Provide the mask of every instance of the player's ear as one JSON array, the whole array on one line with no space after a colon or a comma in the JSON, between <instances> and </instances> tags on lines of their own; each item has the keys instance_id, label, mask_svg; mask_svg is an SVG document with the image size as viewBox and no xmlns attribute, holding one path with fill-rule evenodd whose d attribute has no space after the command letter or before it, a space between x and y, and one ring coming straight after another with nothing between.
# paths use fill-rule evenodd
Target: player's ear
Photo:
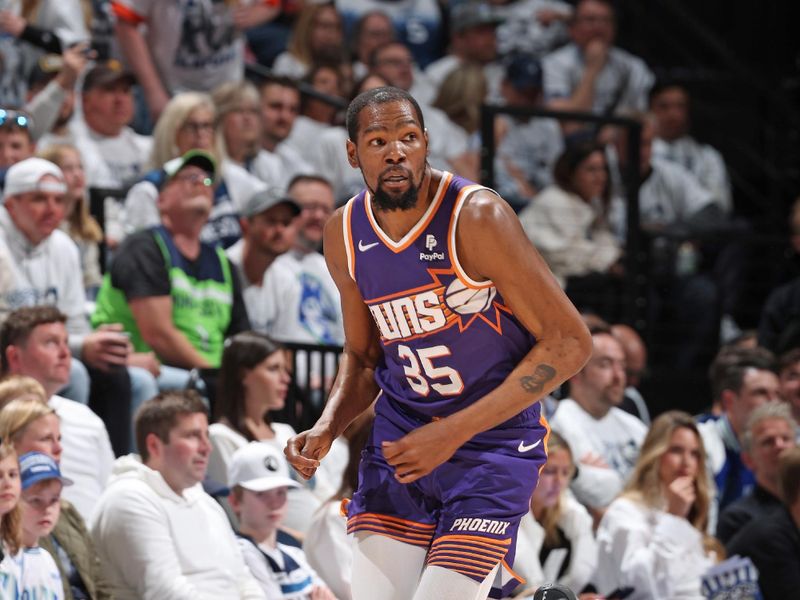
<instances>
[{"instance_id":1,"label":"player's ear","mask_svg":"<svg viewBox=\"0 0 800 600\"><path fill-rule=\"evenodd\" d=\"M359 164L357 155L355 143L348 139L346 142L346 149L347 153L348 161L351 167L355 168L359 168Z\"/></svg>"}]
</instances>

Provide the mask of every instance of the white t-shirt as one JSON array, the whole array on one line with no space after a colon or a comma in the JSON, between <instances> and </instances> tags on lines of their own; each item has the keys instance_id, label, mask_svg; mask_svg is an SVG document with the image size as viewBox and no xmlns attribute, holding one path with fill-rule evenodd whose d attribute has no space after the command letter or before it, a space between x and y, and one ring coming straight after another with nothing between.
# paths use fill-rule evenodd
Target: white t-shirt
<instances>
[{"instance_id":1,"label":"white t-shirt","mask_svg":"<svg viewBox=\"0 0 800 600\"><path fill-rule=\"evenodd\" d=\"M584 505L599 508L607 506L621 491L636 462L647 429L641 421L618 408L614 407L601 419L596 419L586 411L574 400L568 398L560 401L555 414L550 422L552 430L558 433L567 441L578 467L578 476L573 480L571 488L577 499ZM582 459L588 452L605 460L608 469L581 463Z\"/></svg>"},{"instance_id":2,"label":"white t-shirt","mask_svg":"<svg viewBox=\"0 0 800 600\"><path fill-rule=\"evenodd\" d=\"M241 80L243 76L244 54L244 38L234 25L230 3L216 0L112 0L118 19L136 25L145 24L147 45L165 88L171 94L189 90L210 91L224 82Z\"/></svg>"},{"instance_id":3,"label":"white t-shirt","mask_svg":"<svg viewBox=\"0 0 800 600\"><path fill-rule=\"evenodd\" d=\"M323 505L314 515L304 541L303 547L308 562L332 591L338 600L351 600L352 564L353 560L352 547L353 534L347 535L347 518L340 513L341 501L332 501Z\"/></svg>"},{"instance_id":4,"label":"white t-shirt","mask_svg":"<svg viewBox=\"0 0 800 600\"><path fill-rule=\"evenodd\" d=\"M291 147L298 154L306 158L315 173L323 173L320 168L318 156L319 150L319 140L332 126L312 119L303 115L299 115L294 122L290 135L280 144Z\"/></svg>"},{"instance_id":5,"label":"white t-shirt","mask_svg":"<svg viewBox=\"0 0 800 600\"><path fill-rule=\"evenodd\" d=\"M21 560L19 555L12 555L8 553L8 548L2 543L3 558L0 562L0 598L16 599L20 597L22 572L21 571Z\"/></svg>"},{"instance_id":6,"label":"white t-shirt","mask_svg":"<svg viewBox=\"0 0 800 600\"><path fill-rule=\"evenodd\" d=\"M61 456L60 467L64 476L74 481L74 485L63 488L62 497L72 503L87 523L92 517L96 503L105 488L113 468L114 456L109 437L103 421L86 406L59 396L53 395L47 404L56 411L60 419L63 451Z\"/></svg>"},{"instance_id":7,"label":"white t-shirt","mask_svg":"<svg viewBox=\"0 0 800 600\"><path fill-rule=\"evenodd\" d=\"M87 187L122 188L137 180L145 173L146 165L150 156L153 142L151 137L138 134L129 127L124 127L118 136L112 137L100 135L90 129L86 123L79 119L74 119L70 126L77 146L81 153L82 162L86 171Z\"/></svg>"},{"instance_id":8,"label":"white t-shirt","mask_svg":"<svg viewBox=\"0 0 800 600\"><path fill-rule=\"evenodd\" d=\"M647 96L654 79L653 74L641 59L617 47L612 47L609 52L607 61L595 81L592 108L593 112L602 113L608 110L616 102L613 113L625 110L645 111L647 107ZM584 67L582 52L575 43L571 43L545 56L542 63L544 74L544 93L546 101L571 97L583 75Z\"/></svg>"},{"instance_id":9,"label":"white t-shirt","mask_svg":"<svg viewBox=\"0 0 800 600\"><path fill-rule=\"evenodd\" d=\"M557 0L517 0L506 4L494 7L498 15L502 16L506 20L497 27L496 34L498 52L504 56L515 52L532 54L540 58L563 43L568 39L566 21L558 20L545 25L539 19L537 14L541 11L554 11L566 15L572 14L573 9L570 4Z\"/></svg>"},{"instance_id":10,"label":"white t-shirt","mask_svg":"<svg viewBox=\"0 0 800 600\"><path fill-rule=\"evenodd\" d=\"M243 556L250 571L261 586L268 600L308 600L313 586L320 583L318 576L309 565L302 550L298 548L278 543L276 548L271 548L264 544L255 544L250 540L238 536L237 540ZM273 570L265 555L273 561L278 570Z\"/></svg>"},{"instance_id":11,"label":"white t-shirt","mask_svg":"<svg viewBox=\"0 0 800 600\"><path fill-rule=\"evenodd\" d=\"M701 600L705 598L701 591L701 577L713 564L713 559L704 553L701 533L685 519L625 498L619 498L609 506L598 528L597 539L599 549L598 564L594 580L600 592L606 594L619 587L630 586L636 591L627 600L690 600Z\"/></svg>"},{"instance_id":12,"label":"white t-shirt","mask_svg":"<svg viewBox=\"0 0 800 600\"><path fill-rule=\"evenodd\" d=\"M45 550L38 547L24 549L16 556L21 574L20 599L31 599L64 600L64 594L62 580L57 566L52 556Z\"/></svg>"}]
</instances>

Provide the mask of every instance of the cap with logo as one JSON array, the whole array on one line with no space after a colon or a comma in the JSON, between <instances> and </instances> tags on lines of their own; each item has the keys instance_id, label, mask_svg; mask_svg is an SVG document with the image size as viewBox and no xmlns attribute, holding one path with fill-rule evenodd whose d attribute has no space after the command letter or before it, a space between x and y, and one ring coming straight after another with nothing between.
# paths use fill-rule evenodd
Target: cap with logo
<instances>
[{"instance_id":1,"label":"cap with logo","mask_svg":"<svg viewBox=\"0 0 800 600\"><path fill-rule=\"evenodd\" d=\"M54 479L61 481L63 485L68 486L73 484L72 480L62 476L58 465L54 459L48 455L40 452L29 452L22 455L19 459L21 486L24 491L33 485L42 481Z\"/></svg>"},{"instance_id":2,"label":"cap with logo","mask_svg":"<svg viewBox=\"0 0 800 600\"><path fill-rule=\"evenodd\" d=\"M271 444L263 442L252 442L237 450L234 454L228 468L228 487L240 486L248 490L256 492L265 491L281 487L298 488L299 484L290 478L285 457L276 447Z\"/></svg>"},{"instance_id":3,"label":"cap with logo","mask_svg":"<svg viewBox=\"0 0 800 600\"><path fill-rule=\"evenodd\" d=\"M84 93L95 88L107 88L119 82L124 82L133 86L136 82L136 78L133 73L125 69L123 65L117 60L111 59L106 61L98 63L91 69L88 72L84 78L82 89Z\"/></svg>"},{"instance_id":4,"label":"cap with logo","mask_svg":"<svg viewBox=\"0 0 800 600\"><path fill-rule=\"evenodd\" d=\"M302 210L301 206L294 200L281 192L275 187L267 187L254 193L246 202L240 213L243 217L251 217L280 204L285 204L291 208L295 216L299 215Z\"/></svg>"},{"instance_id":5,"label":"cap with logo","mask_svg":"<svg viewBox=\"0 0 800 600\"><path fill-rule=\"evenodd\" d=\"M484 25L498 25L502 23L504 19L496 12L490 3L478 0L465 0L465 1L454 3L450 11L450 16L451 30L454 32L460 32L467 29Z\"/></svg>"},{"instance_id":6,"label":"cap with logo","mask_svg":"<svg viewBox=\"0 0 800 600\"><path fill-rule=\"evenodd\" d=\"M31 192L42 191L56 193L66 193L67 189L63 174L60 168L52 162L36 157L32 157L19 162L11 166L7 171L3 193L5 198ZM58 181L50 180L41 181L46 176L51 176Z\"/></svg>"},{"instance_id":7,"label":"cap with logo","mask_svg":"<svg viewBox=\"0 0 800 600\"><path fill-rule=\"evenodd\" d=\"M167 182L183 169L188 166L196 166L209 174L209 178L213 180L216 176L216 162L212 155L202 150L190 150L181 156L170 160L165 163L162 168L166 176L163 182Z\"/></svg>"}]
</instances>

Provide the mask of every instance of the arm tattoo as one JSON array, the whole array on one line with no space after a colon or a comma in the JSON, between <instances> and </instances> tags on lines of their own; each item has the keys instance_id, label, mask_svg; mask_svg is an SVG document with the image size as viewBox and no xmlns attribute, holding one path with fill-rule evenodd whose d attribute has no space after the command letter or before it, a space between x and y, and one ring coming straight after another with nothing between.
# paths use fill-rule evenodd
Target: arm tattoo
<instances>
[{"instance_id":1,"label":"arm tattoo","mask_svg":"<svg viewBox=\"0 0 800 600\"><path fill-rule=\"evenodd\" d=\"M554 378L556 374L556 370L552 366L545 364L540 364L535 367L533 374L521 377L520 382L522 389L531 394L541 394L546 384Z\"/></svg>"}]
</instances>

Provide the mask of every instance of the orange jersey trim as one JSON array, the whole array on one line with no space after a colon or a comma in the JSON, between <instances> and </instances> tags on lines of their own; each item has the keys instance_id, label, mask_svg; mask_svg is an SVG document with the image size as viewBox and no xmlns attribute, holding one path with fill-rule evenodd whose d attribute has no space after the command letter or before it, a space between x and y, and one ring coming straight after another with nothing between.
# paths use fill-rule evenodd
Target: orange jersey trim
<instances>
[{"instance_id":1,"label":"orange jersey trim","mask_svg":"<svg viewBox=\"0 0 800 600\"><path fill-rule=\"evenodd\" d=\"M448 247L450 254L450 261L457 278L467 287L471 289L485 289L495 286L491 279L483 282L478 282L470 278L463 269L458 258L456 250L456 228L459 215L465 201L472 193L482 189L489 189L476 184L464 187L459 193L454 203L450 223L448 229Z\"/></svg>"},{"instance_id":2,"label":"orange jersey trim","mask_svg":"<svg viewBox=\"0 0 800 600\"><path fill-rule=\"evenodd\" d=\"M405 527L410 529L417 528L433 532L436 528L436 524L429 524L407 520L378 513L362 513L355 516L349 521L354 522L366 518L379 520Z\"/></svg>"},{"instance_id":3,"label":"orange jersey trim","mask_svg":"<svg viewBox=\"0 0 800 600\"><path fill-rule=\"evenodd\" d=\"M547 420L544 414L544 407L540 407L540 419L539 423L545 428L545 433L542 444L545 455L545 460L539 468L538 473L540 476L543 469L547 462L548 455L547 448L551 432L551 429Z\"/></svg>"},{"instance_id":4,"label":"orange jersey trim","mask_svg":"<svg viewBox=\"0 0 800 600\"><path fill-rule=\"evenodd\" d=\"M496 563L489 568L478 568L460 563L447 561L433 561L426 563L430 566L441 566L468 576L473 575L477 575L484 578L489 574L497 563Z\"/></svg>"},{"instance_id":5,"label":"orange jersey trim","mask_svg":"<svg viewBox=\"0 0 800 600\"><path fill-rule=\"evenodd\" d=\"M435 542L434 545L452 540L481 545L485 545L490 548L494 549L495 546L499 546L507 548L511 545L511 539L499 540L481 536L462 535L456 534L440 536Z\"/></svg>"},{"instance_id":6,"label":"orange jersey trim","mask_svg":"<svg viewBox=\"0 0 800 600\"><path fill-rule=\"evenodd\" d=\"M490 559L484 559L476 557L467 553L459 552L442 551L437 554L432 552L428 557L427 564L436 561L448 560L459 561L469 564L478 565L484 567L488 565L492 567L500 561L504 557L493 557Z\"/></svg>"},{"instance_id":7,"label":"orange jersey trim","mask_svg":"<svg viewBox=\"0 0 800 600\"><path fill-rule=\"evenodd\" d=\"M146 18L140 15L128 6L112 1L112 10L117 19L124 22L134 25L138 25L142 23L146 22Z\"/></svg>"},{"instance_id":8,"label":"orange jersey trim","mask_svg":"<svg viewBox=\"0 0 800 600\"><path fill-rule=\"evenodd\" d=\"M343 236L346 254L348 273L355 282L355 246L352 237L351 215L352 209L352 205L356 197L352 197L345 205L343 210L342 217Z\"/></svg>"},{"instance_id":9,"label":"orange jersey trim","mask_svg":"<svg viewBox=\"0 0 800 600\"><path fill-rule=\"evenodd\" d=\"M438 189L431 204L421 218L402 239L396 242L383 232L374 216L371 205L371 194L367 191L364 198L364 207L369 222L379 239L391 250L396 254L406 249L418 238L420 233L429 225L435 215L437 210L441 204L446 192L453 177L451 173L444 172L444 176L440 182Z\"/></svg>"},{"instance_id":10,"label":"orange jersey trim","mask_svg":"<svg viewBox=\"0 0 800 600\"><path fill-rule=\"evenodd\" d=\"M522 584L526 583L525 578L520 575L513 570L508 564L504 558L501 562L502 567L508 572L510 576L518 581Z\"/></svg>"},{"instance_id":11,"label":"orange jersey trim","mask_svg":"<svg viewBox=\"0 0 800 600\"><path fill-rule=\"evenodd\" d=\"M451 547L434 546L430 554L431 558L439 553L454 554L458 554L466 556L477 557L488 559L494 559L503 558L507 552L503 551L493 551L480 548L476 548L458 545L454 545Z\"/></svg>"}]
</instances>

